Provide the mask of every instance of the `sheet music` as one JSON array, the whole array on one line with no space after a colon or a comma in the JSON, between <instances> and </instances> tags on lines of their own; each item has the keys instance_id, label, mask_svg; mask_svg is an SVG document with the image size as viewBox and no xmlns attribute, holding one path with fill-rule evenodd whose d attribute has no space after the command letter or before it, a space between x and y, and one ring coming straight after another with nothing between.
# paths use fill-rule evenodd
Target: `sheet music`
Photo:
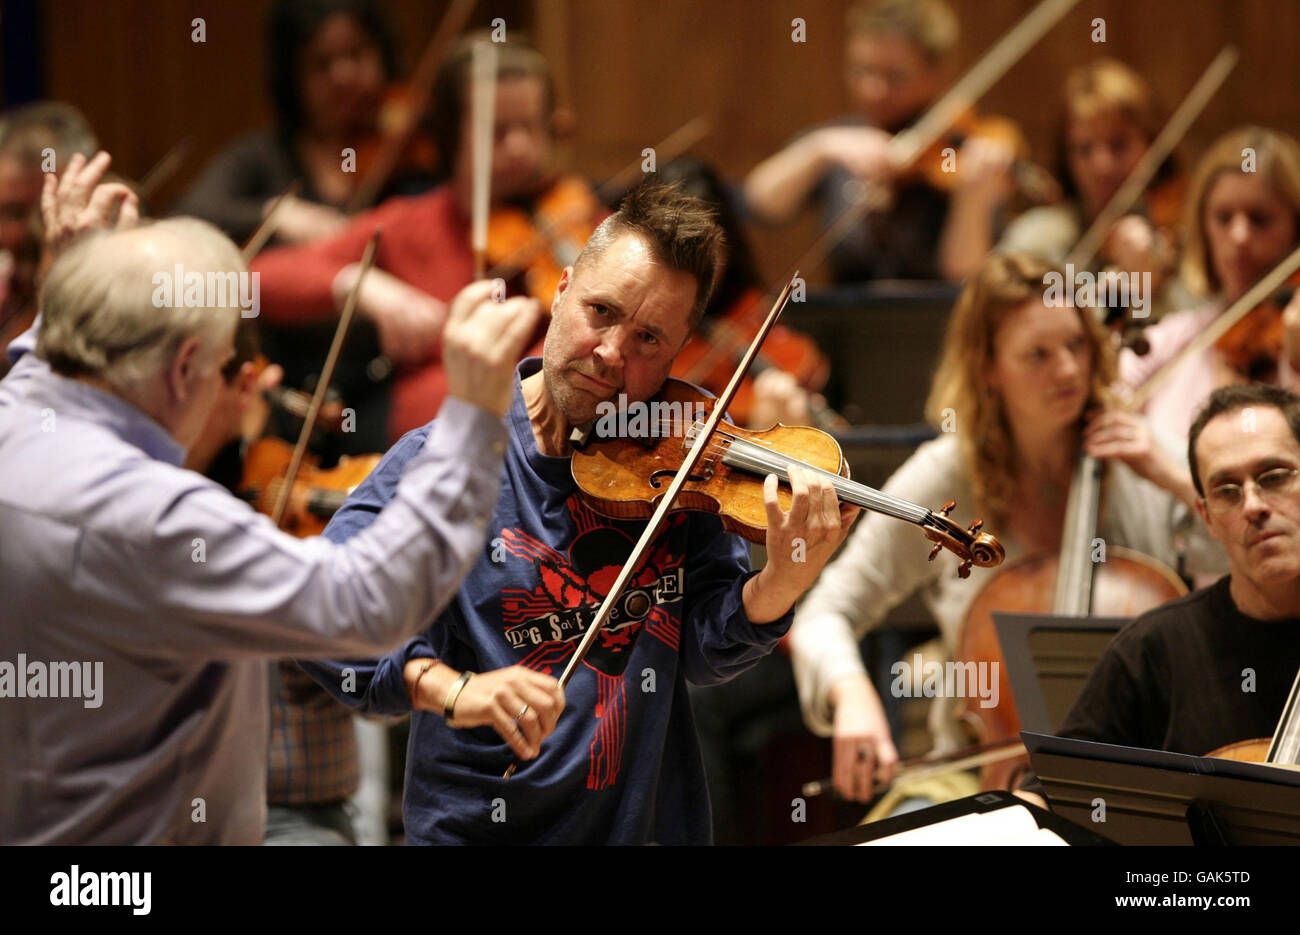
<instances>
[{"instance_id":1,"label":"sheet music","mask_svg":"<svg viewBox=\"0 0 1300 935\"><path fill-rule=\"evenodd\" d=\"M1066 841L1049 829L1039 828L1033 814L1024 806L1014 805L989 812L962 816L872 841L861 842L858 846L1068 846Z\"/></svg>"}]
</instances>

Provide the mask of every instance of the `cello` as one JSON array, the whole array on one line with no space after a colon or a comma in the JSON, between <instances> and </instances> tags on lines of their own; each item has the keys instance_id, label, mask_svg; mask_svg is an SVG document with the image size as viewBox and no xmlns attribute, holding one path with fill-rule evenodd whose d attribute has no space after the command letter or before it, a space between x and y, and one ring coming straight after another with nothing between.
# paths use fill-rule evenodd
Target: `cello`
<instances>
[{"instance_id":1,"label":"cello","mask_svg":"<svg viewBox=\"0 0 1300 935\"><path fill-rule=\"evenodd\" d=\"M1188 592L1173 570L1145 554L1119 547L1106 547L1103 561L1094 561L1094 546L1100 509L1104 464L1082 453L1074 469L1059 552L1027 554L1006 564L976 596L963 621L956 658L960 662L970 662L997 667L1000 704L986 709L974 698L963 698L961 717L973 729L981 745L998 743L1018 737L1021 725L992 616L994 612L1045 613L1068 617L1101 616L1130 618ZM1023 747L1013 748L998 762L983 767L980 784L986 789L1009 789L1029 765Z\"/></svg>"}]
</instances>

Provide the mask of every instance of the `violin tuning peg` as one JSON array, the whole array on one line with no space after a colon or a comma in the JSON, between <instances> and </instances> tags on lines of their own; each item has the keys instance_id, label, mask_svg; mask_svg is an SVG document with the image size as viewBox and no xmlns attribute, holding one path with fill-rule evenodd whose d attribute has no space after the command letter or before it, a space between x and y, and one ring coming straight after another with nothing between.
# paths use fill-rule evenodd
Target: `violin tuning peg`
<instances>
[{"instance_id":1,"label":"violin tuning peg","mask_svg":"<svg viewBox=\"0 0 1300 935\"><path fill-rule=\"evenodd\" d=\"M968 560L962 562L958 567L958 574L959 578L964 579L968 578L970 576L971 562Z\"/></svg>"},{"instance_id":2,"label":"violin tuning peg","mask_svg":"<svg viewBox=\"0 0 1300 935\"><path fill-rule=\"evenodd\" d=\"M928 556L928 561L933 561L941 551L942 546L938 544L935 544Z\"/></svg>"},{"instance_id":3,"label":"violin tuning peg","mask_svg":"<svg viewBox=\"0 0 1300 935\"><path fill-rule=\"evenodd\" d=\"M938 511L943 517L947 518L956 505L956 501L950 500Z\"/></svg>"},{"instance_id":4,"label":"violin tuning peg","mask_svg":"<svg viewBox=\"0 0 1300 935\"><path fill-rule=\"evenodd\" d=\"M977 533L984 525L982 519L977 519L968 527L967 531L972 534Z\"/></svg>"}]
</instances>

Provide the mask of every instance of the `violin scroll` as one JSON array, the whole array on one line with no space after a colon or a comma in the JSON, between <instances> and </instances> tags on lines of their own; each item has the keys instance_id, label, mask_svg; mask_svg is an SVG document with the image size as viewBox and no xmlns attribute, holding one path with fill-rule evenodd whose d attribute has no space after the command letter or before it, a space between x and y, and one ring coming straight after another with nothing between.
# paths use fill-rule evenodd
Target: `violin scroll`
<instances>
[{"instance_id":1,"label":"violin scroll","mask_svg":"<svg viewBox=\"0 0 1300 935\"><path fill-rule=\"evenodd\" d=\"M1005 557L1005 549L992 534L981 532L984 520L978 519L965 529L949 518L949 513L957 506L955 501L950 500L936 513L932 513L923 525L924 533L935 545L928 557L932 562L944 548L952 552L961 560L957 574L963 579L969 576L971 566L986 567L995 567L1001 564Z\"/></svg>"}]
</instances>

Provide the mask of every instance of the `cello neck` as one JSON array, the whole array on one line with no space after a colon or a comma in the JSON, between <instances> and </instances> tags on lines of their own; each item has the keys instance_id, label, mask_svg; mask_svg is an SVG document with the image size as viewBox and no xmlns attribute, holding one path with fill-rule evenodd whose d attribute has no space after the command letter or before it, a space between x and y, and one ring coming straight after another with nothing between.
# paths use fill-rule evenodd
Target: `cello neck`
<instances>
[{"instance_id":1,"label":"cello neck","mask_svg":"<svg viewBox=\"0 0 1300 935\"><path fill-rule=\"evenodd\" d=\"M1086 455L1081 455L1072 480L1063 529L1053 610L1055 615L1082 617L1091 613L1094 567L1091 552L1099 517L1102 470L1101 462Z\"/></svg>"}]
</instances>

